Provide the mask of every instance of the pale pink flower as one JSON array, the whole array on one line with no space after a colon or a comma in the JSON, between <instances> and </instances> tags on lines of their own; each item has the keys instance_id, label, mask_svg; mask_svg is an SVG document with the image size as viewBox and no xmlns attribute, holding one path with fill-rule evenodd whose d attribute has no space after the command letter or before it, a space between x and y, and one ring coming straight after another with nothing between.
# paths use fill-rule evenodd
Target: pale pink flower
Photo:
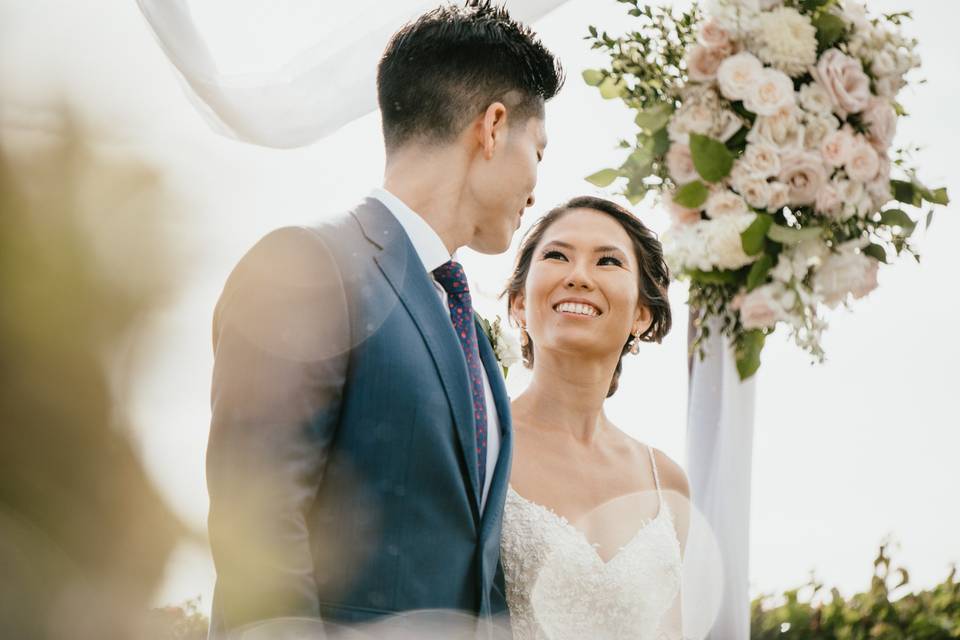
<instances>
[{"instance_id":1,"label":"pale pink flower","mask_svg":"<svg viewBox=\"0 0 960 640\"><path fill-rule=\"evenodd\" d=\"M705 205L707 216L713 219L725 216L738 216L748 213L748 208L746 203L741 196L725 188L714 191L708 198Z\"/></svg>"},{"instance_id":2,"label":"pale pink flower","mask_svg":"<svg viewBox=\"0 0 960 640\"><path fill-rule=\"evenodd\" d=\"M756 82L744 98L744 107L752 112L762 116L772 116L784 107L795 105L795 94L792 81L784 72L770 68L765 68L758 74Z\"/></svg>"},{"instance_id":3,"label":"pale pink flower","mask_svg":"<svg viewBox=\"0 0 960 640\"><path fill-rule=\"evenodd\" d=\"M677 203L673 200L673 194L669 194L666 201L667 209L674 227L689 226L701 221L701 214L700 210L687 208Z\"/></svg>"},{"instance_id":4,"label":"pale pink flower","mask_svg":"<svg viewBox=\"0 0 960 640\"><path fill-rule=\"evenodd\" d=\"M851 180L868 183L874 179L880 167L880 161L876 151L863 136L858 135L851 150L850 155L845 165L846 171Z\"/></svg>"},{"instance_id":5,"label":"pale pink flower","mask_svg":"<svg viewBox=\"0 0 960 640\"><path fill-rule=\"evenodd\" d=\"M777 322L783 315L781 306L774 296L774 287L771 283L757 288L747 294L742 300L739 308L741 323L745 329L773 328Z\"/></svg>"},{"instance_id":6,"label":"pale pink flower","mask_svg":"<svg viewBox=\"0 0 960 640\"><path fill-rule=\"evenodd\" d=\"M719 21L715 18L710 18L703 23L698 33L698 40L703 46L721 49L726 48L732 48L732 40L729 32L721 26Z\"/></svg>"},{"instance_id":7,"label":"pale pink flower","mask_svg":"<svg viewBox=\"0 0 960 640\"><path fill-rule=\"evenodd\" d=\"M779 180L789 187L789 203L796 205L808 205L814 203L818 192L827 178L823 162L819 154L807 152L794 152L783 156Z\"/></svg>"},{"instance_id":8,"label":"pale pink flower","mask_svg":"<svg viewBox=\"0 0 960 640\"><path fill-rule=\"evenodd\" d=\"M789 203L790 187L782 182L774 181L769 184L769 191L768 196L767 211L772 212L778 212Z\"/></svg>"},{"instance_id":9,"label":"pale pink flower","mask_svg":"<svg viewBox=\"0 0 960 640\"><path fill-rule=\"evenodd\" d=\"M889 148L893 141L896 132L897 122L897 115L889 101L882 98L874 97L863 113L863 120L869 131L868 139L877 151L883 153Z\"/></svg>"},{"instance_id":10,"label":"pale pink flower","mask_svg":"<svg viewBox=\"0 0 960 640\"><path fill-rule=\"evenodd\" d=\"M743 100L758 81L764 65L754 56L747 52L742 52L724 59L717 71L717 81L722 95L729 100Z\"/></svg>"},{"instance_id":11,"label":"pale pink flower","mask_svg":"<svg viewBox=\"0 0 960 640\"><path fill-rule=\"evenodd\" d=\"M852 113L857 113L866 108L871 97L869 79L863 71L860 60L849 56L837 49L830 49L822 54L813 72L814 77L824 88L830 96L833 103L835 112L843 118Z\"/></svg>"},{"instance_id":12,"label":"pale pink flower","mask_svg":"<svg viewBox=\"0 0 960 640\"><path fill-rule=\"evenodd\" d=\"M820 150L823 159L830 167L839 167L847 163L854 146L854 138L849 128L843 127L826 135L821 144Z\"/></svg>"},{"instance_id":13,"label":"pale pink flower","mask_svg":"<svg viewBox=\"0 0 960 640\"><path fill-rule=\"evenodd\" d=\"M689 146L685 144L673 143L666 155L666 160L669 173L677 185L683 185L693 181L699 179L699 175L696 170L692 160L691 152Z\"/></svg>"},{"instance_id":14,"label":"pale pink flower","mask_svg":"<svg viewBox=\"0 0 960 640\"><path fill-rule=\"evenodd\" d=\"M814 205L815 210L819 213L833 217L838 216L842 210L843 203L835 186L830 182L825 182L818 191Z\"/></svg>"},{"instance_id":15,"label":"pale pink flower","mask_svg":"<svg viewBox=\"0 0 960 640\"><path fill-rule=\"evenodd\" d=\"M724 49L709 47L697 44L693 46L689 51L686 60L689 79L695 82L709 82L716 78L717 71L721 63L728 55L729 51Z\"/></svg>"}]
</instances>

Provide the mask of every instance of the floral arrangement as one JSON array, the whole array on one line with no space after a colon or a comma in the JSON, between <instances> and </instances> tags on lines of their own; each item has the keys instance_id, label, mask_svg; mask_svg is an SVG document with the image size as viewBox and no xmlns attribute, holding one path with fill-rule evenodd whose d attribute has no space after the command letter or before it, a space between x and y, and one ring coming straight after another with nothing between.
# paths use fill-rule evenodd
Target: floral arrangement
<instances>
[{"instance_id":1,"label":"floral arrangement","mask_svg":"<svg viewBox=\"0 0 960 640\"><path fill-rule=\"evenodd\" d=\"M500 316L496 316L492 323L478 314L475 315L484 333L490 342L496 358L502 370L504 378L507 377L509 368L515 364L522 361L521 347L517 338L513 333L505 329Z\"/></svg>"},{"instance_id":2,"label":"floral arrangement","mask_svg":"<svg viewBox=\"0 0 960 640\"><path fill-rule=\"evenodd\" d=\"M920 218L905 209L948 204L947 191L923 186L909 160L916 149L892 147L898 118L907 115L897 100L910 72L920 66L914 41L901 33L909 12L872 17L857 0L713 0L680 13L630 0L621 0L636 19L636 30L616 39L590 26L591 47L609 52L611 67L584 71L584 80L608 99L619 99L636 112L637 136L620 144L632 152L620 168L600 171L586 178L601 188L625 177L624 195L634 204L653 190L669 210L673 223L663 239L671 271L690 282L690 302L699 334L691 347L702 356L711 318L732 339L741 380L757 372L765 337L781 324L789 327L796 343L822 362L823 306L833 308L864 296L876 287L879 266L904 252L920 258L909 240Z\"/></svg>"}]
</instances>

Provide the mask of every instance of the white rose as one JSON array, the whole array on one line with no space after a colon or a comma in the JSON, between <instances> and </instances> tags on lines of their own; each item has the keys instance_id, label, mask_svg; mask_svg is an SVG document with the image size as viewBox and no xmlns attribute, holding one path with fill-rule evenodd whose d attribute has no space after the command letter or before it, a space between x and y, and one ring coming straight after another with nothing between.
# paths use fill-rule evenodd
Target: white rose
<instances>
[{"instance_id":1,"label":"white rose","mask_svg":"<svg viewBox=\"0 0 960 640\"><path fill-rule=\"evenodd\" d=\"M844 165L849 159L854 146L854 138L849 129L843 128L832 132L826 135L821 144L820 149L821 155L824 161L831 167L839 167Z\"/></svg>"},{"instance_id":2,"label":"white rose","mask_svg":"<svg viewBox=\"0 0 960 640\"><path fill-rule=\"evenodd\" d=\"M742 245L741 233L755 220L756 215L752 213L737 215L725 215L716 219L709 220L696 226L705 228L707 253L711 264L721 269L737 269L753 262L757 258L745 255Z\"/></svg>"},{"instance_id":3,"label":"white rose","mask_svg":"<svg viewBox=\"0 0 960 640\"><path fill-rule=\"evenodd\" d=\"M795 96L792 82L786 74L778 70L766 68L758 75L756 82L744 98L744 107L757 115L772 116L783 108L795 105Z\"/></svg>"},{"instance_id":4,"label":"white rose","mask_svg":"<svg viewBox=\"0 0 960 640\"><path fill-rule=\"evenodd\" d=\"M769 191L768 198L767 211L774 213L778 212L789 203L790 187L782 182L775 181L768 184Z\"/></svg>"},{"instance_id":5,"label":"white rose","mask_svg":"<svg viewBox=\"0 0 960 640\"><path fill-rule=\"evenodd\" d=\"M874 149L864 137L858 135L856 138L845 166L846 171L850 179L856 181L866 183L871 181L876 176L880 166L879 157Z\"/></svg>"},{"instance_id":6,"label":"white rose","mask_svg":"<svg viewBox=\"0 0 960 640\"><path fill-rule=\"evenodd\" d=\"M760 59L790 76L797 76L806 72L810 66L817 62L817 48L816 29L808 18L793 8L781 7L762 13L758 16L752 36L752 47Z\"/></svg>"},{"instance_id":7,"label":"white rose","mask_svg":"<svg viewBox=\"0 0 960 640\"><path fill-rule=\"evenodd\" d=\"M804 138L805 148L809 150L819 150L823 141L828 134L838 130L840 123L831 113L826 115L814 116L807 118L804 128L805 136Z\"/></svg>"},{"instance_id":8,"label":"white rose","mask_svg":"<svg viewBox=\"0 0 960 640\"><path fill-rule=\"evenodd\" d=\"M720 65L717 71L717 81L722 95L726 98L733 101L742 100L749 94L758 81L763 69L762 63L753 55L747 52L741 52L725 59Z\"/></svg>"},{"instance_id":9,"label":"white rose","mask_svg":"<svg viewBox=\"0 0 960 640\"><path fill-rule=\"evenodd\" d=\"M818 192L820 188L827 178L823 162L818 154L807 152L791 152L783 157L779 181L789 186L789 203L795 205L809 205L814 203Z\"/></svg>"},{"instance_id":10,"label":"white rose","mask_svg":"<svg viewBox=\"0 0 960 640\"><path fill-rule=\"evenodd\" d=\"M874 75L878 77L887 76L891 75L897 72L897 63L893 56L885 50L881 50L877 54L870 62L870 68Z\"/></svg>"},{"instance_id":11,"label":"white rose","mask_svg":"<svg viewBox=\"0 0 960 640\"><path fill-rule=\"evenodd\" d=\"M842 244L836 252L825 259L823 264L815 273L813 282L814 290L830 308L834 308L851 294L857 299L862 298L877 287L877 276L879 265L877 260L856 251L857 242Z\"/></svg>"},{"instance_id":12,"label":"white rose","mask_svg":"<svg viewBox=\"0 0 960 640\"><path fill-rule=\"evenodd\" d=\"M765 209L768 203L770 193L770 189L767 181L761 178L745 179L738 188L739 193L750 206L759 209Z\"/></svg>"},{"instance_id":13,"label":"white rose","mask_svg":"<svg viewBox=\"0 0 960 640\"><path fill-rule=\"evenodd\" d=\"M754 144L748 144L740 161L746 165L753 173L762 178L768 178L778 175L780 171L780 158L776 147L770 144L761 142Z\"/></svg>"},{"instance_id":14,"label":"white rose","mask_svg":"<svg viewBox=\"0 0 960 640\"><path fill-rule=\"evenodd\" d=\"M673 143L666 155L666 160L669 173L677 185L684 185L700 178L694 166L689 146L685 144Z\"/></svg>"},{"instance_id":15,"label":"white rose","mask_svg":"<svg viewBox=\"0 0 960 640\"><path fill-rule=\"evenodd\" d=\"M677 111L671 119L668 125L668 135L671 141L689 145L689 133L696 133L709 135L714 126L715 111L709 104L696 102L686 104Z\"/></svg>"},{"instance_id":16,"label":"white rose","mask_svg":"<svg viewBox=\"0 0 960 640\"><path fill-rule=\"evenodd\" d=\"M895 136L897 124L897 115L889 101L882 98L873 98L863 113L863 120L869 131L868 139L877 151L884 152L890 147Z\"/></svg>"},{"instance_id":17,"label":"white rose","mask_svg":"<svg viewBox=\"0 0 960 640\"><path fill-rule=\"evenodd\" d=\"M706 202L705 208L707 216L712 219L716 219L725 216L740 216L749 212L745 201L741 196L727 189L718 189L709 196Z\"/></svg>"},{"instance_id":18,"label":"white rose","mask_svg":"<svg viewBox=\"0 0 960 640\"><path fill-rule=\"evenodd\" d=\"M508 332L501 326L499 332L496 337L496 347L495 354L502 366L508 368L523 361L522 353L522 349L518 339L512 332Z\"/></svg>"},{"instance_id":19,"label":"white rose","mask_svg":"<svg viewBox=\"0 0 960 640\"><path fill-rule=\"evenodd\" d=\"M843 17L852 25L859 29L865 29L869 27L869 22L867 18L866 8L864 4L855 0L843 0Z\"/></svg>"},{"instance_id":20,"label":"white rose","mask_svg":"<svg viewBox=\"0 0 960 640\"><path fill-rule=\"evenodd\" d=\"M799 102L801 107L808 112L818 114L829 114L832 110L832 102L830 96L821 84L816 82L812 82L802 86L798 93Z\"/></svg>"},{"instance_id":21,"label":"white rose","mask_svg":"<svg viewBox=\"0 0 960 640\"><path fill-rule=\"evenodd\" d=\"M845 119L848 114L861 112L867 105L871 96L869 79L863 71L860 60L848 56L839 50L834 48L823 53L813 71L813 76L824 88L830 96L836 113Z\"/></svg>"},{"instance_id":22,"label":"white rose","mask_svg":"<svg viewBox=\"0 0 960 640\"><path fill-rule=\"evenodd\" d=\"M775 147L782 152L793 150L804 150L805 137L804 128L799 119L797 110L795 106L786 106L770 116L758 116L747 136L747 142L755 144L767 144Z\"/></svg>"}]
</instances>

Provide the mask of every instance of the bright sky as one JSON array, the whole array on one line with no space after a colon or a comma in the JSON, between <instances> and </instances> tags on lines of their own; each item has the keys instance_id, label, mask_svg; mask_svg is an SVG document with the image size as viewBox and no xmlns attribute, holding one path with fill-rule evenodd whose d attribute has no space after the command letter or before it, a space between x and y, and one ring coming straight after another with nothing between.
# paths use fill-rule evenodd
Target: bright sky
<instances>
[{"instance_id":1,"label":"bright sky","mask_svg":"<svg viewBox=\"0 0 960 640\"><path fill-rule=\"evenodd\" d=\"M901 544L893 559L909 568L915 588L941 581L960 556L959 464L960 424L955 405L960 349L953 333L959 313L954 239L960 235L957 205L938 213L928 234L919 234L922 264L908 259L880 271L880 288L849 311L832 312L824 343L829 361L816 367L780 333L768 340L758 381L753 474L751 590L754 594L798 586L813 569L823 582L848 594L867 587L876 548L887 533ZM287 224L308 224L350 207L381 181L383 155L377 114L363 117L326 139L304 149L280 151L244 145L212 133L191 106L131 0L89 0L83 3L0 0L0 125L4 130L31 125L52 99L65 93L90 122L104 127L106 144L137 148L157 161L191 206L170 222L189 273L180 296L144 330L141 346L130 352L134 392L126 399L149 471L174 510L198 529L204 528L207 505L204 472L212 359L210 336L211 311L228 272L247 248L270 229ZM615 142L632 133L630 113L618 103L605 102L579 79L581 71L604 63L581 39L590 23L616 32L630 27L622 5L612 0L572 0L535 24L544 41L564 62L570 79L561 95L547 107L549 149L542 165L535 214L525 216L524 228L551 206L574 195L598 192L581 178L622 158ZM920 38L926 83L901 95L911 117L902 121L896 142L921 144L922 177L932 186L946 185L955 199L960 198L955 155L960 136L955 104L960 98L960 42L954 33L960 12L952 3L872 1L873 10L913 9L917 17L909 32ZM342 10L304 0L193 1L202 27L209 29L218 61L236 71L263 70L283 61L324 29L343 24L362 30L373 2L350 2ZM684 463L686 388L685 289L677 284L671 294L677 327L661 346L646 346L626 362L620 390L608 403L608 415L629 432ZM173 558L157 603L177 603L200 593L208 610L213 582L212 564L203 543L184 543ZM463 251L464 266L481 291L500 291L517 246L495 258ZM658 231L668 226L665 213L639 207L636 212ZM483 315L504 314L498 302L481 298L477 305ZM242 4L255 19L217 19ZM508 386L515 396L528 378L511 373Z\"/></svg>"}]
</instances>

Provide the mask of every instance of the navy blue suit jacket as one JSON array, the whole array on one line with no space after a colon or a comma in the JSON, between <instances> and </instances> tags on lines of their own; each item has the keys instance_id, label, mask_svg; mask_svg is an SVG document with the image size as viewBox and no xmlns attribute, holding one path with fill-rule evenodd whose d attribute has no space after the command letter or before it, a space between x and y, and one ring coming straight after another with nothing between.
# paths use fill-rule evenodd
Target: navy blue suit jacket
<instances>
[{"instance_id":1,"label":"navy blue suit jacket","mask_svg":"<svg viewBox=\"0 0 960 640\"><path fill-rule=\"evenodd\" d=\"M491 345L477 324L480 353L490 381L501 426L501 448L485 509L481 514L472 401L465 360L446 308L401 225L379 200L369 199L332 223L316 227L287 227L268 234L243 257L228 279L215 312L211 427L207 455L210 539L217 575L209 634L215 639L244 624L275 617L306 616L342 623L368 621L391 613L422 609L455 609L483 617L507 613L498 547L512 451L509 400Z\"/></svg>"}]
</instances>

